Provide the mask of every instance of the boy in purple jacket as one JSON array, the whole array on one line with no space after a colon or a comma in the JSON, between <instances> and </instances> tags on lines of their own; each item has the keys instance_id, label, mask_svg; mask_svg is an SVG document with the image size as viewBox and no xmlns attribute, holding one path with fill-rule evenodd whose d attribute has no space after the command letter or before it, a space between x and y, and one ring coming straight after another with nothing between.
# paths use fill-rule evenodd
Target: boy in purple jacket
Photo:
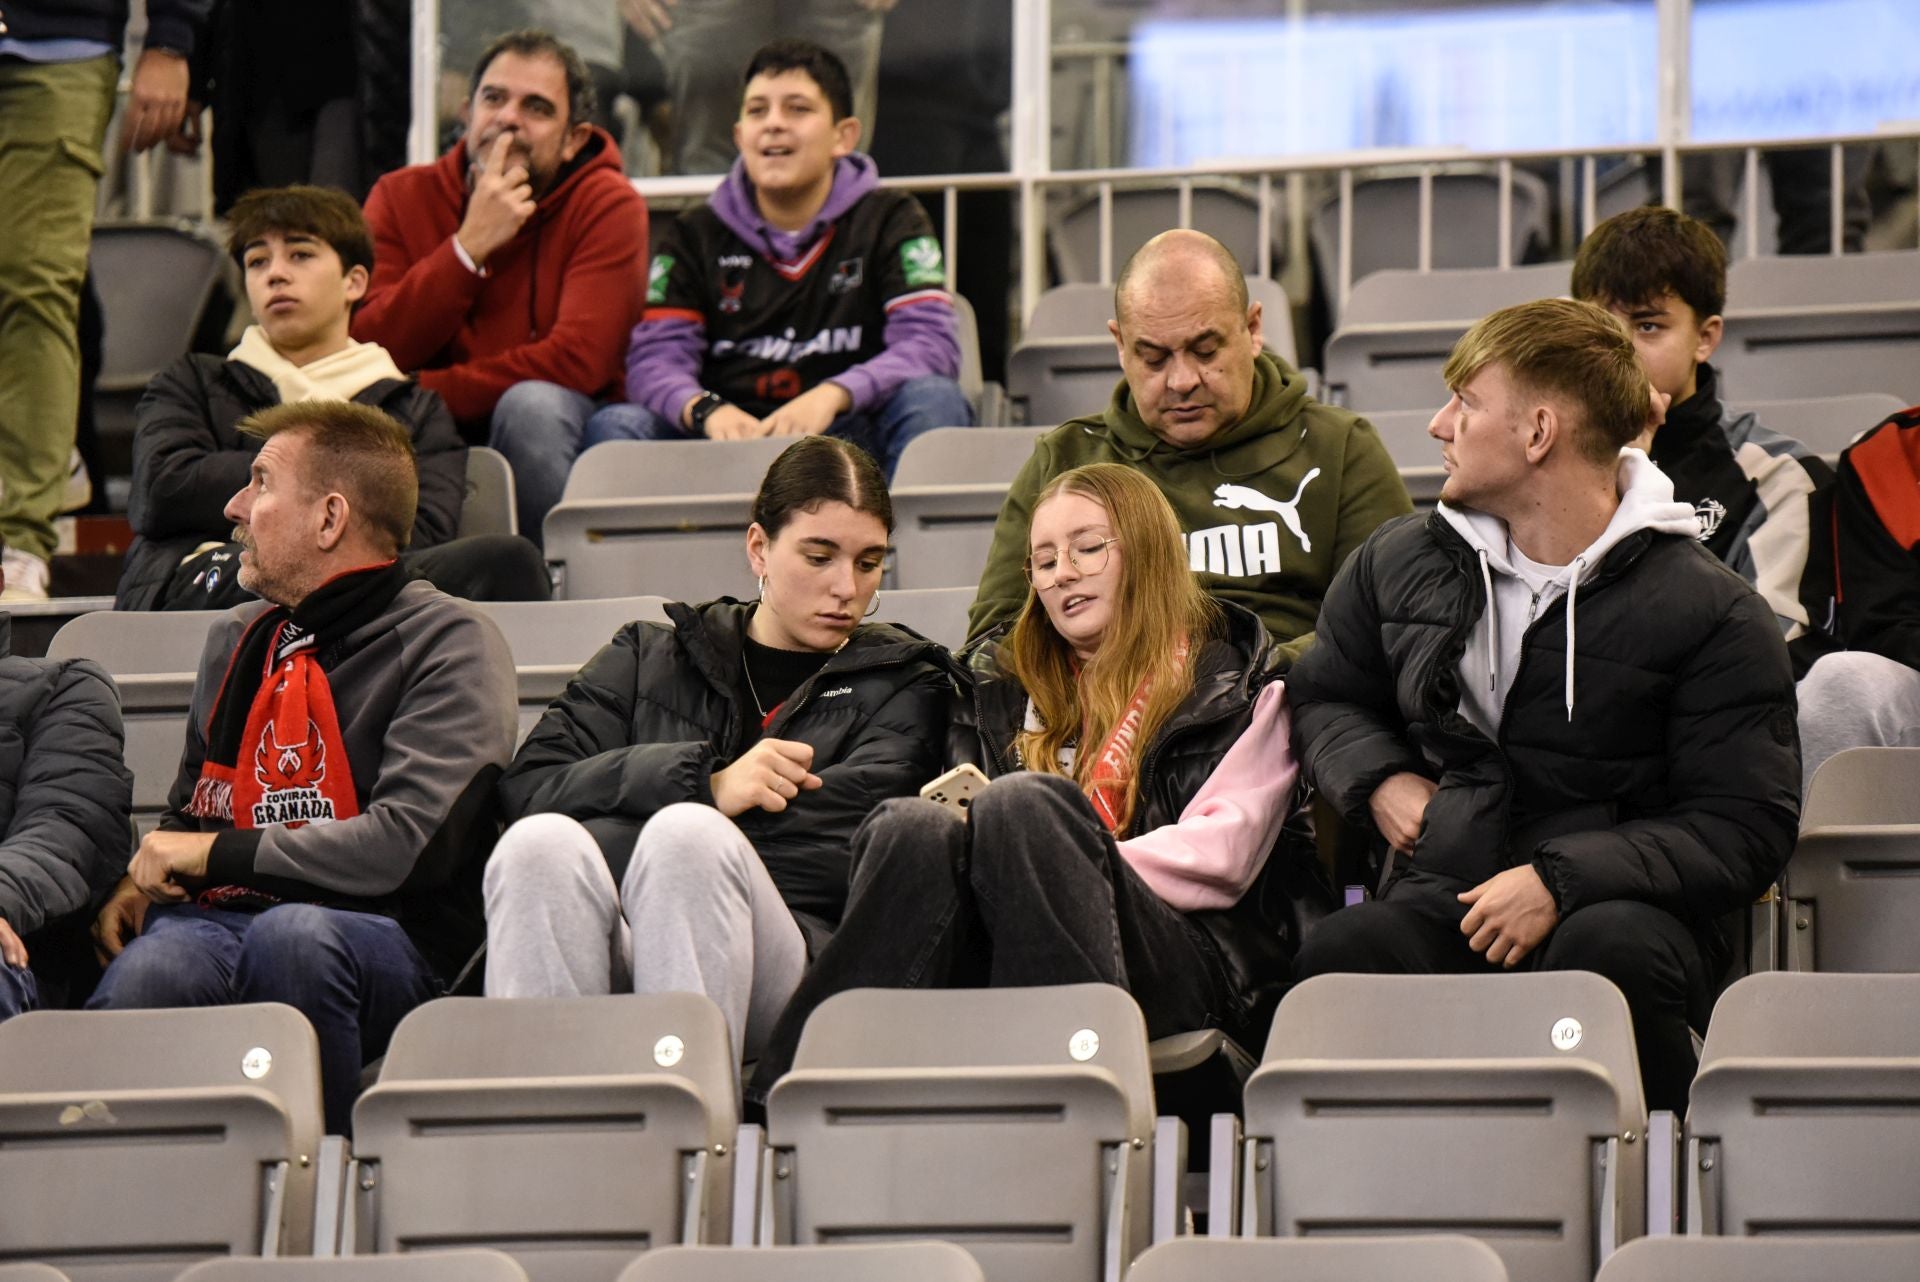
<instances>
[{"instance_id":1,"label":"boy in purple jacket","mask_svg":"<svg viewBox=\"0 0 1920 1282\"><path fill-rule=\"evenodd\" d=\"M829 432L861 443L891 474L908 440L934 427L971 425L971 410L957 383L959 347L940 245L921 206L907 193L879 189L872 159L854 151L860 133L845 68L835 54L805 41L779 40L760 48L747 67L741 114L734 131L741 158L708 203L679 217L654 254L646 312L632 334L625 381L630 404L606 407L589 422L582 448L607 439L744 438Z\"/></svg>"}]
</instances>

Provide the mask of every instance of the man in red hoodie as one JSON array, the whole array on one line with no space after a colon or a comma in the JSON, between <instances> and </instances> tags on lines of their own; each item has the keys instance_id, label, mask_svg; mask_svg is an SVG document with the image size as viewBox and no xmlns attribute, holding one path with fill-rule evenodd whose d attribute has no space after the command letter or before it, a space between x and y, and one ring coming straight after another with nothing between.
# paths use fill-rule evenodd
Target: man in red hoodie
<instances>
[{"instance_id":1,"label":"man in red hoodie","mask_svg":"<svg viewBox=\"0 0 1920 1282\"><path fill-rule=\"evenodd\" d=\"M544 31L526 30L502 35L485 51L474 74L464 138L436 162L388 174L371 191L365 213L375 238L376 262L366 298L353 323L353 337L385 346L396 362L446 402L470 440L487 439L513 463L519 495L521 532L538 542L544 513L558 499L588 416L620 387L626 337L643 310L649 258L646 204L626 180L614 138L588 121L594 106L591 79L575 50Z\"/></svg>"}]
</instances>

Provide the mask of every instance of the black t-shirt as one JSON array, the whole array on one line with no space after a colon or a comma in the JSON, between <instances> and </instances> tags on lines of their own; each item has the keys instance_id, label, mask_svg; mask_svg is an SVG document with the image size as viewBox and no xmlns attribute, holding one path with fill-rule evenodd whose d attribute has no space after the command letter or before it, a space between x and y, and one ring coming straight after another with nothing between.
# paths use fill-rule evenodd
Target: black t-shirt
<instances>
[{"instance_id":1,"label":"black t-shirt","mask_svg":"<svg viewBox=\"0 0 1920 1282\"><path fill-rule=\"evenodd\" d=\"M744 639L742 674L738 687L742 731L741 746L742 752L761 738L766 719L807 680L820 670L831 656L831 652L782 650L762 645L749 637Z\"/></svg>"},{"instance_id":2,"label":"black t-shirt","mask_svg":"<svg viewBox=\"0 0 1920 1282\"><path fill-rule=\"evenodd\" d=\"M880 355L888 311L926 294L946 298L941 248L924 210L909 193L879 189L866 195L830 225L796 263L772 261L738 236L705 204L678 217L653 257L648 298L648 317L675 316L703 325L706 348L699 377L702 386L758 417L838 374Z\"/></svg>"}]
</instances>

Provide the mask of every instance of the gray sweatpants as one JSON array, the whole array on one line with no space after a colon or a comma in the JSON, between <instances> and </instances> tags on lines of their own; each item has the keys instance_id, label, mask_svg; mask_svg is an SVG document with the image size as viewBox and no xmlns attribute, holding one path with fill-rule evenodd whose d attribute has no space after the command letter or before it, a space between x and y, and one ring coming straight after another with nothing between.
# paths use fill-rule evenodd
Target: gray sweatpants
<instances>
[{"instance_id":1,"label":"gray sweatpants","mask_svg":"<svg viewBox=\"0 0 1920 1282\"><path fill-rule=\"evenodd\" d=\"M720 1007L740 1057L754 1059L807 966L804 938L751 844L731 820L709 806L683 802L660 810L642 829L619 892L596 841L578 821L558 814L530 815L511 826L496 847L483 876L488 935L486 991L495 996L569 996L625 992L704 992Z\"/></svg>"},{"instance_id":2,"label":"gray sweatpants","mask_svg":"<svg viewBox=\"0 0 1920 1282\"><path fill-rule=\"evenodd\" d=\"M1868 746L1889 747L1920 746L1920 671L1881 656L1863 651L1845 651L1818 658L1798 684L1799 724L1803 762L1803 797L1817 767L1832 755L1849 748Z\"/></svg>"}]
</instances>

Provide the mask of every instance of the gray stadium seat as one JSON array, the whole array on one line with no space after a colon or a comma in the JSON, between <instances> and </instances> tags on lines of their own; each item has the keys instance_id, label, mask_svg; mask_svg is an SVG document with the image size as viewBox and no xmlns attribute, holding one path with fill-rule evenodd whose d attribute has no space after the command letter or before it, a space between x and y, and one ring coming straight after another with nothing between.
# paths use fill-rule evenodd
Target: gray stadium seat
<instances>
[{"instance_id":1,"label":"gray stadium seat","mask_svg":"<svg viewBox=\"0 0 1920 1282\"><path fill-rule=\"evenodd\" d=\"M878 1244L746 1249L711 1247L668 1248L641 1256L621 1274L617 1282L985 1282L979 1265L963 1249L941 1241Z\"/></svg>"},{"instance_id":2,"label":"gray stadium seat","mask_svg":"<svg viewBox=\"0 0 1920 1282\"><path fill-rule=\"evenodd\" d=\"M1365 412L1438 408L1448 398L1441 372L1456 342L1476 320L1500 308L1546 297L1564 296L1569 288L1571 264L1556 262L1505 269L1484 268L1432 271L1383 271L1359 280L1340 326L1328 340L1324 358L1327 395L1334 402Z\"/></svg>"},{"instance_id":3,"label":"gray stadium seat","mask_svg":"<svg viewBox=\"0 0 1920 1282\"><path fill-rule=\"evenodd\" d=\"M1257 272L1259 263L1259 207L1256 192L1236 186L1199 182L1192 187L1189 225L1216 238L1232 253L1248 276ZM1117 274L1128 258L1151 237L1180 225L1178 191L1171 183L1143 188L1115 188L1112 192L1112 273ZM1103 279L1100 255L1100 203L1098 192L1083 196L1050 217L1049 242L1061 281L1094 283ZM1276 187L1272 204L1270 263L1279 265L1285 256L1282 191Z\"/></svg>"},{"instance_id":4,"label":"gray stadium seat","mask_svg":"<svg viewBox=\"0 0 1920 1282\"><path fill-rule=\"evenodd\" d=\"M1500 1254L1512 1276L1538 1282L1585 1282L1614 1246L1645 1231L1647 1123L1629 1014L1620 992L1594 974L1563 972L1446 976L1324 975L1293 987L1276 1012L1265 1058L1246 1086L1241 1231L1248 1236L1372 1235L1415 1232L1461 1232L1480 1238ZM1216 1180L1227 1178L1216 1155Z\"/></svg>"},{"instance_id":5,"label":"gray stadium seat","mask_svg":"<svg viewBox=\"0 0 1920 1282\"><path fill-rule=\"evenodd\" d=\"M456 533L460 537L480 535L511 535L519 533L515 505L515 483L510 463L505 456L487 447L475 446L468 449L466 487Z\"/></svg>"},{"instance_id":6,"label":"gray stadium seat","mask_svg":"<svg viewBox=\"0 0 1920 1282\"><path fill-rule=\"evenodd\" d=\"M1687 1117L1687 1232L1742 1237L1778 1234L1914 1232L1920 1225L1914 1193L1920 1162L1920 1104L1913 1085L1920 1079L1920 975L1819 975L1776 972L1741 979L1720 996L1709 1025Z\"/></svg>"},{"instance_id":7,"label":"gray stadium seat","mask_svg":"<svg viewBox=\"0 0 1920 1282\"><path fill-rule=\"evenodd\" d=\"M475 608L495 622L506 639L515 664L518 698L519 735L522 739L582 666L626 624L638 620L666 622L666 597L638 596L575 601L475 603Z\"/></svg>"},{"instance_id":8,"label":"gray stadium seat","mask_svg":"<svg viewBox=\"0 0 1920 1282\"><path fill-rule=\"evenodd\" d=\"M1850 1282L1909 1282L1920 1277L1920 1235L1823 1235L1815 1237L1770 1236L1750 1239L1687 1237L1648 1238L1627 1244L1603 1266L1594 1282L1806 1282L1810 1279L1828 1278Z\"/></svg>"},{"instance_id":9,"label":"gray stadium seat","mask_svg":"<svg viewBox=\"0 0 1920 1282\"><path fill-rule=\"evenodd\" d=\"M965 643L968 610L978 590L972 586L965 587L882 591L875 617L879 620L902 625L952 650L957 650Z\"/></svg>"},{"instance_id":10,"label":"gray stadium seat","mask_svg":"<svg viewBox=\"0 0 1920 1282\"><path fill-rule=\"evenodd\" d=\"M179 1282L528 1282L527 1275L512 1258L499 1252L486 1250L460 1250L407 1255L293 1259L221 1260L199 1264L180 1275ZM7 1282L4 1272L0 1272L0 1282Z\"/></svg>"},{"instance_id":11,"label":"gray stadium seat","mask_svg":"<svg viewBox=\"0 0 1920 1282\"><path fill-rule=\"evenodd\" d=\"M655 1246L725 1239L736 1114L735 1067L722 1015L703 994L676 993L554 999L442 998L409 1012L395 1033L378 1082L355 1105L351 1215L342 1242L359 1252L403 1253L457 1246L490 1247L513 1254L534 1282L610 1282L635 1253Z\"/></svg>"},{"instance_id":12,"label":"gray stadium seat","mask_svg":"<svg viewBox=\"0 0 1920 1282\"><path fill-rule=\"evenodd\" d=\"M790 438L763 438L749 441L616 441L593 446L574 461L561 502L548 513L544 526L544 546L549 567L556 575L556 596L567 600L655 594L678 600L702 601L725 595L752 596L753 580L743 550L752 501L771 462L794 441Z\"/></svg>"},{"instance_id":13,"label":"gray stadium seat","mask_svg":"<svg viewBox=\"0 0 1920 1282\"><path fill-rule=\"evenodd\" d=\"M1353 185L1351 279L1356 286L1371 274L1392 269L1416 269L1419 265L1419 180L1415 176L1360 179ZM1436 173L1432 185L1432 267L1436 269L1498 268L1499 184L1496 172ZM1512 177L1513 218L1508 263L1524 264L1533 250L1548 244L1551 203L1545 183L1533 174L1515 168ZM1321 282L1336 326L1344 326L1356 319L1343 311L1339 291L1339 196L1335 192L1311 216L1310 235Z\"/></svg>"},{"instance_id":14,"label":"gray stadium seat","mask_svg":"<svg viewBox=\"0 0 1920 1282\"><path fill-rule=\"evenodd\" d=\"M1870 388L1888 392L1910 404L1920 401L1920 250L1843 255L1780 256L1737 260L1729 268L1725 337L1714 361L1724 376L1724 394L1737 401L1847 394Z\"/></svg>"},{"instance_id":15,"label":"gray stadium seat","mask_svg":"<svg viewBox=\"0 0 1920 1282\"><path fill-rule=\"evenodd\" d=\"M1113 313L1111 287L1067 284L1043 293L1026 333L1008 356L1008 396L1025 407L1025 422L1036 425L1050 425L1104 410L1122 373L1117 348L1106 326ZM1248 279L1250 301L1262 303L1264 347L1291 365L1298 365L1290 302L1278 282L1254 276Z\"/></svg>"},{"instance_id":16,"label":"gray stadium seat","mask_svg":"<svg viewBox=\"0 0 1920 1282\"><path fill-rule=\"evenodd\" d=\"M956 291L951 293L960 347L960 365L957 382L973 409L976 423L982 425L995 425L1005 421L1008 411L1004 387L984 380L977 316L970 302Z\"/></svg>"},{"instance_id":17,"label":"gray stadium seat","mask_svg":"<svg viewBox=\"0 0 1920 1282\"><path fill-rule=\"evenodd\" d=\"M828 999L808 1019L791 1071L773 1086L768 1105L767 1150L761 1157L760 1244L814 1245L902 1236L942 1238L965 1246L997 1282L1090 1282L1117 1279L1148 1240L1155 1125L1144 1020L1126 992L1103 984L996 990L853 990Z\"/></svg>"},{"instance_id":18,"label":"gray stadium seat","mask_svg":"<svg viewBox=\"0 0 1920 1282\"><path fill-rule=\"evenodd\" d=\"M904 451L890 489L895 516L893 585L902 588L939 588L977 584L990 547L993 527L1012 481L1031 455L1045 428L954 428L933 430L913 440Z\"/></svg>"},{"instance_id":19,"label":"gray stadium seat","mask_svg":"<svg viewBox=\"0 0 1920 1282\"><path fill-rule=\"evenodd\" d=\"M1128 1275L1128 1282L1270 1282L1437 1282L1508 1282L1508 1271L1494 1250L1474 1239L1459 1235L1415 1236L1368 1239L1240 1239L1185 1237L1153 1246L1136 1261Z\"/></svg>"},{"instance_id":20,"label":"gray stadium seat","mask_svg":"<svg viewBox=\"0 0 1920 1282\"><path fill-rule=\"evenodd\" d=\"M1801 835L1782 879L1784 968L1791 971L1896 972L1920 970L1920 939L1913 930L1914 915L1920 911L1920 787L1920 748L1857 748L1837 754L1817 768L1803 808Z\"/></svg>"},{"instance_id":21,"label":"gray stadium seat","mask_svg":"<svg viewBox=\"0 0 1920 1282\"><path fill-rule=\"evenodd\" d=\"M1845 449L1853 439L1910 403L1887 393L1862 392L1802 399L1736 402L1734 409L1754 412L1759 425L1794 439L1825 455L1834 455Z\"/></svg>"},{"instance_id":22,"label":"gray stadium seat","mask_svg":"<svg viewBox=\"0 0 1920 1282\"><path fill-rule=\"evenodd\" d=\"M198 1259L230 1254L305 1253L311 1245L315 1168L322 1130L317 1044L312 1029L292 1007L264 1004L192 1009L89 1012L31 1012L0 1024L0 1187L5 1189L0 1225L0 1259L53 1261L76 1282L167 1282Z\"/></svg>"},{"instance_id":23,"label":"gray stadium seat","mask_svg":"<svg viewBox=\"0 0 1920 1282\"><path fill-rule=\"evenodd\" d=\"M0 1282L70 1282L67 1275L49 1266L35 1263L0 1265Z\"/></svg>"},{"instance_id":24,"label":"gray stadium seat","mask_svg":"<svg viewBox=\"0 0 1920 1282\"><path fill-rule=\"evenodd\" d=\"M1881 825L1920 824L1920 748L1864 747L1844 750L1823 762L1815 772L1802 807L1802 829L1840 825Z\"/></svg>"},{"instance_id":25,"label":"gray stadium seat","mask_svg":"<svg viewBox=\"0 0 1920 1282\"><path fill-rule=\"evenodd\" d=\"M209 628L226 613L221 611L127 612L104 610L79 616L63 626L53 639L47 654L58 659L85 657L101 663L113 677L120 692L126 734L125 763L134 775L133 818L142 834L156 826L179 768L193 686Z\"/></svg>"}]
</instances>

